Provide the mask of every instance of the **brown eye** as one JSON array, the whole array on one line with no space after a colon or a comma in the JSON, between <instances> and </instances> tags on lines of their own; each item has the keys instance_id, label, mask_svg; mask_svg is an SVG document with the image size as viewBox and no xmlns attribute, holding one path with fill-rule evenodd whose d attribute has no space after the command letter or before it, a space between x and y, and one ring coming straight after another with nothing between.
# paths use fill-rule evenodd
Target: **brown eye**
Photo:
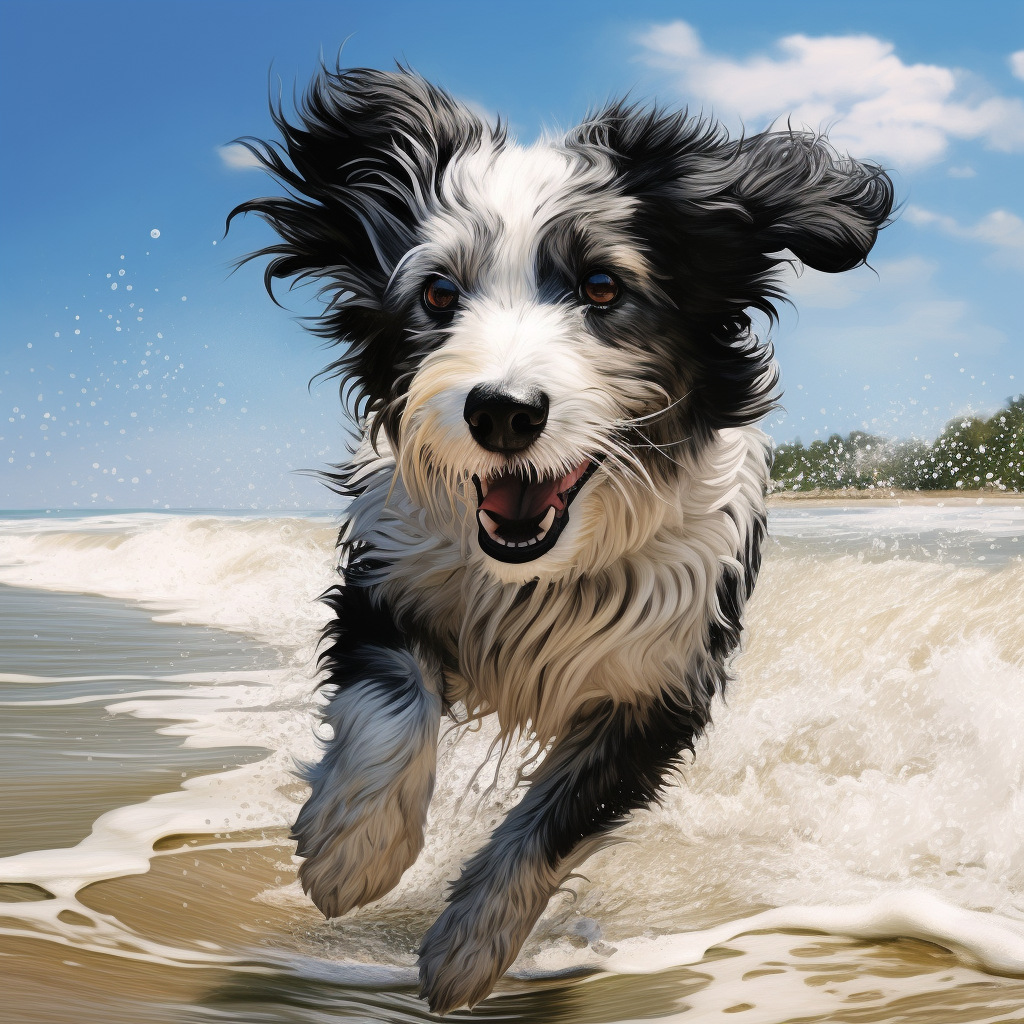
<instances>
[{"instance_id":1,"label":"brown eye","mask_svg":"<svg viewBox=\"0 0 1024 1024\"><path fill-rule=\"evenodd\" d=\"M592 305L602 307L610 306L618 299L621 293L621 287L615 278L604 272L594 272L584 277L580 287L582 299Z\"/></svg>"},{"instance_id":2,"label":"brown eye","mask_svg":"<svg viewBox=\"0 0 1024 1024\"><path fill-rule=\"evenodd\" d=\"M444 277L436 277L429 280L424 288L423 299L426 308L433 312L450 312L456 307L459 297L458 287L451 280Z\"/></svg>"}]
</instances>

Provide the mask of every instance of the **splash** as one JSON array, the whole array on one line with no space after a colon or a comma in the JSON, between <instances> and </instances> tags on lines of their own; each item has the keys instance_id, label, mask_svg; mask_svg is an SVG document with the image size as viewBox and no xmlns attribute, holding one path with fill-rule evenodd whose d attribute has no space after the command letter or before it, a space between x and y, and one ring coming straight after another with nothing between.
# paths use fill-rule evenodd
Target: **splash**
<instances>
[{"instance_id":1,"label":"splash","mask_svg":"<svg viewBox=\"0 0 1024 1024\"><path fill-rule=\"evenodd\" d=\"M864 937L913 936L943 945L993 972L1024 972L1024 563L1009 556L998 565L918 556L865 561L842 546L907 530L891 519L774 521L780 540L769 549L728 701L716 709L714 728L660 806L636 816L620 833L621 843L592 857L543 916L512 971L523 979L584 969L626 974L698 962L711 947L753 930L806 929ZM314 599L334 579L334 525L292 518L172 517L146 514L64 522L10 524L0 532L0 579L7 584L98 593L141 602L161 620L214 625L259 637L286 653L285 667L264 673L211 673L141 679L139 691L73 697L105 707L110 715L151 719L188 746L250 745L270 752L256 763L187 780L179 790L103 814L80 845L0 859L0 882L37 885L55 898L5 907L4 934L37 936L114 955L195 964L252 961L246 950L203 947L202 938L160 943L81 902L87 886L152 870L155 861L185 849L174 837L198 837L210 849L279 845L305 794L293 773L294 761L316 757L311 652L324 614ZM285 910L302 928L262 963L351 963L404 976L413 967L410 945L380 936L381 921L400 935L419 935L441 907L446 882L521 795L514 787L515 752L501 765L492 754L493 727L444 733L439 747L439 775L423 853L392 894L332 926L321 921L294 881L294 863L258 894L260 906ZM1020 514L995 521L986 510L973 521L960 510L961 526L981 538L1024 536Z\"/></svg>"}]
</instances>

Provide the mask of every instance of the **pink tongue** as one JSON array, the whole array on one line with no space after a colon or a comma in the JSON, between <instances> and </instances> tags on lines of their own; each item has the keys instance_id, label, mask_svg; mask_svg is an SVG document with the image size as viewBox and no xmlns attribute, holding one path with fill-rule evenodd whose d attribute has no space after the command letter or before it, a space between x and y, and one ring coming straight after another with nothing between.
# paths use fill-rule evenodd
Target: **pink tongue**
<instances>
[{"instance_id":1,"label":"pink tongue","mask_svg":"<svg viewBox=\"0 0 1024 1024\"><path fill-rule=\"evenodd\" d=\"M557 487L561 480L544 480L528 485L521 477L510 474L503 474L489 481L488 492L479 507L486 511L493 512L507 520L519 520L530 519L543 515L551 505L560 510L565 507L558 494Z\"/></svg>"},{"instance_id":2,"label":"pink tongue","mask_svg":"<svg viewBox=\"0 0 1024 1024\"><path fill-rule=\"evenodd\" d=\"M508 520L526 520L544 515L549 507L554 507L558 513L564 510L565 504L560 495L569 489L583 474L589 461L560 478L542 480L535 483L527 483L521 476L505 473L493 478L489 482L487 494L478 508L496 514Z\"/></svg>"}]
</instances>

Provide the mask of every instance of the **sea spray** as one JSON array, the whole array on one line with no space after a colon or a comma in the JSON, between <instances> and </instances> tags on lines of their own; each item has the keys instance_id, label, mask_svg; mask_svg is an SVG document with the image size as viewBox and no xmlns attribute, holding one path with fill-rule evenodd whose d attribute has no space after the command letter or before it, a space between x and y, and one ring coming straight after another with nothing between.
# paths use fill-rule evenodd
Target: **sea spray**
<instances>
[{"instance_id":1,"label":"sea spray","mask_svg":"<svg viewBox=\"0 0 1024 1024\"><path fill-rule=\"evenodd\" d=\"M512 972L525 979L581 967L627 972L663 963L687 963L698 947L756 928L810 928L879 938L899 934L933 940L997 971L1016 971L1024 901L1024 565L1013 546L1024 533L1021 510L1003 507L925 513L883 509L831 515L825 510L772 513L773 533L727 699L715 709L715 724L658 808L635 815L614 845L591 858L550 904ZM155 859L178 856L185 841L228 850L280 845L305 792L293 773L295 759L316 757L313 652L323 613L314 598L334 580L334 527L322 519L170 517L149 514L0 530L0 579L10 584L102 593L144 603L165 620L213 624L262 638L282 650L283 668L265 673L200 673L141 680L135 694L97 687L72 699L100 702L112 716L132 715L191 746L249 744L269 751L261 761L185 781L180 790L107 813L80 845L0 860L0 880L38 886L59 898L11 906L1 933L47 935L57 943L164 962L252 962L245 946L205 948L202 935L171 943L88 909L87 886L151 870ZM522 794L514 785L515 751L499 765L493 752L494 723L441 731L438 781L423 853L392 894L336 923L324 923L294 882L294 865L280 861L277 883L263 886L257 903L299 923L294 934L260 954L264 964L350 963L411 971L416 938L442 906L445 883Z\"/></svg>"}]
</instances>

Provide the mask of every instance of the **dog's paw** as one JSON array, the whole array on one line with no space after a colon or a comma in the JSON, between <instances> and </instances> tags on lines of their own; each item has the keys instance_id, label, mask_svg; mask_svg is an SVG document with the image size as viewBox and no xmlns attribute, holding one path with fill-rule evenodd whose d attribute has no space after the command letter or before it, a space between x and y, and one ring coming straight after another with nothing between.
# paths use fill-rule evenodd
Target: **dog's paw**
<instances>
[{"instance_id":1,"label":"dog's paw","mask_svg":"<svg viewBox=\"0 0 1024 1024\"><path fill-rule=\"evenodd\" d=\"M363 815L346 823L346 827L326 840L315 853L305 859L299 869L299 881L314 903L327 918L339 917L351 910L380 898L397 885L403 873L416 859L422 844L421 833L392 810L377 808L377 813Z\"/></svg>"},{"instance_id":2,"label":"dog's paw","mask_svg":"<svg viewBox=\"0 0 1024 1024\"><path fill-rule=\"evenodd\" d=\"M507 905L489 907L485 904L453 902L437 920L422 941L419 952L420 996L427 1000L431 1011L442 1014L463 1006L471 1007L489 995L498 980L513 962L529 929L529 923L511 920Z\"/></svg>"},{"instance_id":3,"label":"dog's paw","mask_svg":"<svg viewBox=\"0 0 1024 1024\"><path fill-rule=\"evenodd\" d=\"M416 858L423 844L423 827L434 783L440 697L423 683L417 664L408 652L374 650L363 656L367 682L346 686L333 697L324 716L334 732L320 763L303 769L312 790L291 831L303 862L299 871L300 883L326 917L336 917L387 894Z\"/></svg>"}]
</instances>

